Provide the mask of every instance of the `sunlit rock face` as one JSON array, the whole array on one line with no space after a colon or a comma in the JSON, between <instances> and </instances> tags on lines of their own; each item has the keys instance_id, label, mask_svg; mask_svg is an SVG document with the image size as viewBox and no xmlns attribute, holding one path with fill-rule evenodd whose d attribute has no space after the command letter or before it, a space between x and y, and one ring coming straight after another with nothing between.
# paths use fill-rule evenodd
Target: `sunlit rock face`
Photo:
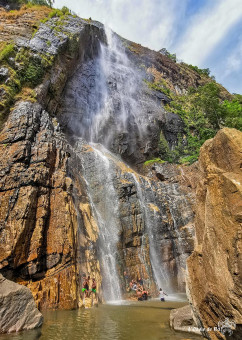
<instances>
[{"instance_id":1,"label":"sunlit rock face","mask_svg":"<svg viewBox=\"0 0 242 340\"><path fill-rule=\"evenodd\" d=\"M100 299L117 300L122 298L129 280L142 277L146 286L155 292L159 285L170 292L185 290L185 261L193 249L193 216L195 176L196 169L158 163L144 169L143 162L157 155L158 142L162 131L170 146L174 145L183 126L178 116L166 113L156 93L147 87L144 80L153 77L154 69L150 73L130 56L131 50L123 47L125 42L111 32L105 33L102 25L98 23L89 24L82 19L69 17L55 37L49 26L56 24L56 20L43 24L33 39L25 39L18 43L31 48L34 53L53 53L57 59L37 90L38 103L19 102L11 112L0 134L0 201L0 270L6 277L30 288L39 308L74 308L83 304L81 290L84 276L89 275L96 278ZM66 46L71 45L70 32L78 38L78 47L73 55L65 54ZM170 80L176 75L176 86L184 87L179 79L178 69L175 65L172 74L166 73ZM157 60L167 68L170 62L159 55ZM53 40L52 49L46 44L47 39ZM144 56L144 64L148 59Z\"/></svg>"},{"instance_id":2,"label":"sunlit rock face","mask_svg":"<svg viewBox=\"0 0 242 340\"><path fill-rule=\"evenodd\" d=\"M241 336L242 310L241 297L241 245L242 188L241 184L242 176L241 171L242 159L241 155L242 145L242 133L234 129L223 128L212 140L207 140L201 149L199 161L202 177L198 185L196 195L196 215L195 224L196 232L195 249L188 260L187 289L190 301L192 304L194 313L199 324L206 329L217 327L219 322L223 324L227 317L229 322L237 323L237 329L233 333L233 338L238 340ZM221 333L211 331L204 334L210 339L225 339Z\"/></svg>"}]
</instances>

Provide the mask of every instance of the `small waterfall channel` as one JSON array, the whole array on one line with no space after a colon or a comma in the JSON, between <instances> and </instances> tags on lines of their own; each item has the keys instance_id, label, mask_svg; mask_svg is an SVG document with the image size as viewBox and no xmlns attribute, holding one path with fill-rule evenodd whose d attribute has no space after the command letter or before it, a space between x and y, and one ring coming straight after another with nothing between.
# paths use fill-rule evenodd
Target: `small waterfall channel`
<instances>
[{"instance_id":1,"label":"small waterfall channel","mask_svg":"<svg viewBox=\"0 0 242 340\"><path fill-rule=\"evenodd\" d=\"M117 176L117 162L123 162L103 146L99 144L90 143L91 152L81 152L83 170L83 174L87 186L89 202L91 206L93 215L98 225L99 231L98 252L101 265L103 281L102 285L104 298L107 301L117 301L122 299L120 272L117 268L119 261L119 254L117 246L119 241L119 237L122 229L119 209L120 207L120 199L117 187L120 180ZM161 226L161 213L156 204L157 199L154 194L154 189L148 179L143 177L132 171L126 164L125 177L133 186L136 193L144 226L144 239L148 236L149 250L149 255L153 276L149 278L149 286L153 279L159 287L163 287L166 291L170 291L170 280L168 271L161 261L161 252L160 245L157 238L159 236L157 232ZM144 253L142 255L142 244L139 253L142 264L146 266Z\"/></svg>"},{"instance_id":2,"label":"small waterfall channel","mask_svg":"<svg viewBox=\"0 0 242 340\"><path fill-rule=\"evenodd\" d=\"M137 179L136 175L132 174L136 188L138 197L139 198L145 223L146 231L148 235L150 252L150 259L154 276L155 281L159 287L163 287L163 289L167 291L169 288L169 276L160 259L159 252L159 247L158 243L156 239L158 233L154 232L160 227L156 224L161 223L161 219L159 217L157 222L156 215L160 213L159 208L154 204L156 201L153 190L149 190L149 194L146 194L146 191L142 189L147 185L150 187L150 183L146 180L145 182L141 175Z\"/></svg>"}]
</instances>

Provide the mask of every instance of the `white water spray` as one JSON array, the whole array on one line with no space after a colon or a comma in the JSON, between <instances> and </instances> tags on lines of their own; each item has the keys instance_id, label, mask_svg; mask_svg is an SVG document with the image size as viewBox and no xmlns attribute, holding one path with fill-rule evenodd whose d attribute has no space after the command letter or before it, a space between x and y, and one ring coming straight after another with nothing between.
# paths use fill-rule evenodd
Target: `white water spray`
<instances>
[{"instance_id":1,"label":"white water spray","mask_svg":"<svg viewBox=\"0 0 242 340\"><path fill-rule=\"evenodd\" d=\"M93 214L98 224L99 232L98 250L102 268L103 280L102 284L104 297L106 301L113 301L120 300L122 296L119 281L119 276L117 270L117 244L119 237L120 224L119 221L119 202L113 183L113 177L114 175L107 157L92 144L93 151L90 156L94 157L89 165L90 160L86 161L85 157L85 153L82 154L83 160L84 176L87 184L89 201L92 208ZM88 168L85 167L85 164L89 164ZM90 171L90 167L92 167L92 171Z\"/></svg>"}]
</instances>

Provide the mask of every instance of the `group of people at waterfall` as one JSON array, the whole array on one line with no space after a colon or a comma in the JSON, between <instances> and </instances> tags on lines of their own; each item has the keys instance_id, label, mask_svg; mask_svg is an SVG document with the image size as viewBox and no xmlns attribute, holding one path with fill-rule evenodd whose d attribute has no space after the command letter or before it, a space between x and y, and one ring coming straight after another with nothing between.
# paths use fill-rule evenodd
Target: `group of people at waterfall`
<instances>
[{"instance_id":1,"label":"group of people at waterfall","mask_svg":"<svg viewBox=\"0 0 242 340\"><path fill-rule=\"evenodd\" d=\"M132 291L137 293L136 294L138 301L143 301L148 299L149 297L150 299L150 293L148 288L147 290L144 286L143 278L139 277L136 282L133 278L129 283L129 285L128 290L132 292ZM125 278L127 278L126 271L125 273Z\"/></svg>"},{"instance_id":2,"label":"group of people at waterfall","mask_svg":"<svg viewBox=\"0 0 242 340\"><path fill-rule=\"evenodd\" d=\"M132 279L127 286L127 291L136 293L137 299L138 301L142 301L147 300L151 297L150 292L148 288L147 289L145 288L143 279L140 277L136 280ZM83 277L82 292L84 296L82 297L86 298L91 296L91 294L94 294L96 298L97 290L97 286L95 278L91 279L89 275L88 276L84 275ZM159 297L161 301L165 301L165 296L169 296L163 291L161 287L159 290ZM129 278L126 272L124 272L124 277L126 281L130 279Z\"/></svg>"},{"instance_id":3,"label":"group of people at waterfall","mask_svg":"<svg viewBox=\"0 0 242 340\"><path fill-rule=\"evenodd\" d=\"M90 276L84 276L83 279L83 285L82 292L84 295L84 297L90 297L91 294L95 294L96 297L96 291L97 287L95 278L90 279ZM90 285L91 287L90 292L89 289ZM89 284L90 282L91 279L91 285Z\"/></svg>"},{"instance_id":4,"label":"group of people at waterfall","mask_svg":"<svg viewBox=\"0 0 242 340\"><path fill-rule=\"evenodd\" d=\"M143 279L140 277L136 280L132 279L129 283L127 287L127 291L132 292L132 291L135 292L137 297L138 301L142 301L146 300L151 297L149 289L147 289L145 288ZM165 296L168 296L163 290L161 287L159 290L159 297L160 301L165 301ZM126 272L124 272L124 277L126 281L126 283L129 278Z\"/></svg>"}]
</instances>

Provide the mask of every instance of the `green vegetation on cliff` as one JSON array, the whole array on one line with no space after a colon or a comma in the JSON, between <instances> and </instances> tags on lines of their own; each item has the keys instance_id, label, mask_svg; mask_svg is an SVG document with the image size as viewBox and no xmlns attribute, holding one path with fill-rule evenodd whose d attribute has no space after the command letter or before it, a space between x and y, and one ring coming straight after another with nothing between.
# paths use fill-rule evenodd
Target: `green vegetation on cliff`
<instances>
[{"instance_id":1,"label":"green vegetation on cliff","mask_svg":"<svg viewBox=\"0 0 242 340\"><path fill-rule=\"evenodd\" d=\"M198 159L200 148L207 139L214 137L218 130L224 127L231 127L242 131L242 95L235 94L226 99L222 93L223 88L210 77L208 82L197 88L190 87L185 95L175 95L168 87L165 80L153 83L145 81L150 88L162 92L170 98L170 103L166 105L166 110L177 114L182 118L184 125L184 133L178 136L178 142L176 147L171 151L163 134L161 133L159 145L160 155L161 159L171 162L180 163L192 163ZM209 73L207 69L201 70L195 70L207 76Z\"/></svg>"},{"instance_id":2,"label":"green vegetation on cliff","mask_svg":"<svg viewBox=\"0 0 242 340\"><path fill-rule=\"evenodd\" d=\"M180 136L181 141L179 141L176 149L174 150L175 154L174 161L191 163L198 158L200 148L207 139L214 137L216 133L220 128L227 127L233 127L242 131L242 96L237 95L233 95L231 100L223 100L221 97L221 86L214 81L213 81L197 88L190 88L187 94L180 96L173 96L172 100L168 106L167 109L179 115L183 120L185 127L184 131L185 133L184 137Z\"/></svg>"},{"instance_id":3,"label":"green vegetation on cliff","mask_svg":"<svg viewBox=\"0 0 242 340\"><path fill-rule=\"evenodd\" d=\"M154 158L156 159L148 160L145 162L144 163L145 166L150 165L154 163L164 163L165 161L159 158Z\"/></svg>"},{"instance_id":4,"label":"green vegetation on cliff","mask_svg":"<svg viewBox=\"0 0 242 340\"><path fill-rule=\"evenodd\" d=\"M36 100L35 92L33 89L42 82L44 78L48 73L55 60L55 56L47 52L45 53L36 53L29 47L19 47L12 41L7 42L3 41L0 44L0 61L3 73L0 76L0 130L3 122L7 119L10 107L18 100L22 99L32 101ZM33 25L33 28L38 27L41 22L46 22L52 18L59 18L55 23L56 37L61 31L68 36L67 49L69 56L73 56L76 52L78 47L76 35L65 31L64 26L65 20L70 13L67 7L63 7L62 10L50 10L44 15L48 15L44 19L37 22ZM24 6L19 10L7 12L6 16L20 15L29 12L29 7ZM47 49L51 46L51 41L46 41ZM37 10L47 7L42 7L38 5ZM34 31L32 37L37 32L38 28ZM30 8L32 9L36 10L36 6ZM30 2L32 7L34 2Z\"/></svg>"}]
</instances>

